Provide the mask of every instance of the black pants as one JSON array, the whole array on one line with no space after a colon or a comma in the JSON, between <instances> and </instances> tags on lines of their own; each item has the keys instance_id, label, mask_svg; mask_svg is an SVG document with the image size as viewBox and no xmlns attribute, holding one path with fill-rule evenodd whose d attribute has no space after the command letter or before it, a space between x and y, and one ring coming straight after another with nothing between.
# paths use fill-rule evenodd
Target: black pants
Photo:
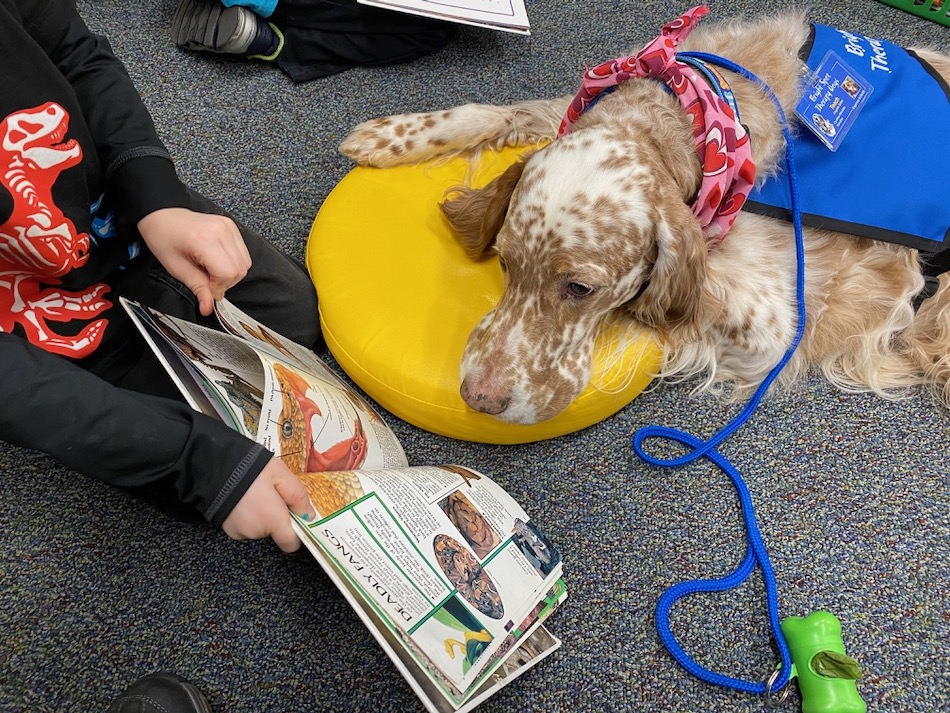
<instances>
[{"instance_id":1,"label":"black pants","mask_svg":"<svg viewBox=\"0 0 950 713\"><path fill-rule=\"evenodd\" d=\"M252 265L244 279L227 291L226 298L249 315L286 337L306 347L315 347L321 340L315 287L303 266L266 241L262 236L237 222L250 254ZM156 261L149 273L141 301L148 306L175 317L214 328L221 328L214 315L206 318L200 314L197 300L191 290L172 276ZM139 362L115 384L129 390L183 400L181 395L159 361L148 348L143 348ZM192 209L204 213L227 214L221 208L203 196L192 193Z\"/></svg>"},{"instance_id":2,"label":"black pants","mask_svg":"<svg viewBox=\"0 0 950 713\"><path fill-rule=\"evenodd\" d=\"M334 74L359 66L372 66L405 63L431 53L449 43L456 34L457 26L452 23L359 4L354 0L279 0L275 10L268 20L281 30L286 44L275 61L293 81L299 83Z\"/></svg>"},{"instance_id":3,"label":"black pants","mask_svg":"<svg viewBox=\"0 0 950 713\"><path fill-rule=\"evenodd\" d=\"M322 343L317 310L317 298L312 281L303 266L276 248L257 233L237 222L252 259L252 265L244 279L226 292L226 298L245 312L272 329L304 346L314 347ZM142 303L172 316L213 328L222 329L215 316L205 317L200 314L197 301L193 293L155 261L137 298ZM185 401L162 365L142 339L135 338L128 346L141 345L141 353L131 370L114 382L116 386L133 392ZM127 492L150 503L170 516L180 520L195 521L202 519L202 514L181 502L177 481L170 480L138 488L124 488ZM203 196L192 193L192 210L225 215L225 211Z\"/></svg>"}]
</instances>

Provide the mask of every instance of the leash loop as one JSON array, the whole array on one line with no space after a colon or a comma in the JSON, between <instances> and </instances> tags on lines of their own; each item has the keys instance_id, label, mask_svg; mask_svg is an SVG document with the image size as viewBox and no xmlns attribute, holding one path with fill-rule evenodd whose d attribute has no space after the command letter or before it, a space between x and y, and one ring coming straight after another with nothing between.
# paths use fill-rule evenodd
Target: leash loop
<instances>
[{"instance_id":1,"label":"leash loop","mask_svg":"<svg viewBox=\"0 0 950 713\"><path fill-rule=\"evenodd\" d=\"M780 627L776 579L755 518L753 502L740 473L715 447L736 431L749 419L772 384L793 356L803 336L805 327L804 246L797 178L788 123L780 103L770 88L754 74L725 58L703 52L690 52L681 54L724 68L757 83L771 98L778 112L786 145L784 160L790 188L795 240L797 270L796 279L797 325L793 340L781 359L763 380L740 413L705 442L676 428L648 425L637 430L632 439L633 449L641 459L654 466L665 467L681 466L702 458L708 459L730 478L739 496L748 543L744 559L731 574L718 579L684 581L669 587L659 598L655 618L658 635L670 655L686 670L705 682L746 692L765 696L768 707L780 704L788 693L787 685L792 677L791 656ZM677 641L670 628L669 615L674 603L686 595L698 592L718 592L737 587L748 579L757 564L765 585L769 625L780 656L780 665L765 684L726 676L707 669L694 662ZM685 455L671 458L661 458L648 454L644 446L649 439L666 439L686 445L689 449ZM776 698L775 692L783 690L782 696Z\"/></svg>"}]
</instances>

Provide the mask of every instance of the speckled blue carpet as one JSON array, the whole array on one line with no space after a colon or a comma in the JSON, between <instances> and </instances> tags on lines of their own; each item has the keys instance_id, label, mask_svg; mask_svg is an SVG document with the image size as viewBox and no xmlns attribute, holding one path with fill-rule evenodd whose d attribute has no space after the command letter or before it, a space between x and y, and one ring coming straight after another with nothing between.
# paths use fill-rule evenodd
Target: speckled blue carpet
<instances>
[{"instance_id":1,"label":"speckled blue carpet","mask_svg":"<svg viewBox=\"0 0 950 713\"><path fill-rule=\"evenodd\" d=\"M130 680L157 669L177 670L203 687L218 712L421 711L413 694L308 554L282 555L270 542L234 543L207 525L181 524L35 453L0 446L0 711L101 711ZM573 92L580 69L646 42L664 22L689 5L660 2L528 0L532 37L469 28L445 51L405 66L353 71L296 87L273 66L179 51L168 38L174 1L80 0L88 24L110 38L139 88L185 179L299 258L320 203L351 167L335 148L351 126L371 116L451 106L468 101L504 102ZM829 609L843 621L846 648L866 669L859 687L870 709L881 713L950 710L950 579L946 565L950 556L950 415L922 396L898 402L836 392L815 377L795 393L768 399L749 424L720 447L745 475L778 580L782 616ZM736 497L725 475L702 463L670 472L647 467L631 452L630 435L644 424L677 425L701 437L716 431L734 411L710 398L691 398L686 385L645 393L619 414L578 434L517 448L477 445L433 436L390 417L413 463L462 461L492 474L522 499L563 552L571 599L550 624L565 646L481 708L486 713L525 711L761 711L762 699L702 683L681 669L662 648L652 623L657 599L669 585L688 578L721 576L736 567L746 549ZM762 579L757 574L738 591L688 597L673 609L673 628L697 661L730 675L764 682L778 659L767 627ZM950 50L950 30L870 0L813 1L813 18L863 33ZM790 2L719 1L713 3L713 17L771 12ZM782 710L799 711L801 700L794 687ZM934 126L934 140L946 140L948 127Z\"/></svg>"}]
</instances>

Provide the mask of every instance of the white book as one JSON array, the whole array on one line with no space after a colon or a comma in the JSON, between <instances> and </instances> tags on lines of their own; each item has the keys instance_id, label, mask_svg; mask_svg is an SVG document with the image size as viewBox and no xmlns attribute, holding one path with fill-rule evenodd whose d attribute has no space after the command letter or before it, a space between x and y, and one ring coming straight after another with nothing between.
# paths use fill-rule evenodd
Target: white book
<instances>
[{"instance_id":1,"label":"white book","mask_svg":"<svg viewBox=\"0 0 950 713\"><path fill-rule=\"evenodd\" d=\"M358 0L361 4L459 23L523 34L530 34L530 26L523 0Z\"/></svg>"}]
</instances>

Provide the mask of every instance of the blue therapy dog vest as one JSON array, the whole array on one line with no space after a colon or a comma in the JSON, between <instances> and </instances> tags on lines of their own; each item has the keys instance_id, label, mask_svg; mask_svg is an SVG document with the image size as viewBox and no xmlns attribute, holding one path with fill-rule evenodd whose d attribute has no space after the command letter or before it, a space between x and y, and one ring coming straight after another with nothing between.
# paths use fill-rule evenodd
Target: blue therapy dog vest
<instances>
[{"instance_id":1,"label":"blue therapy dog vest","mask_svg":"<svg viewBox=\"0 0 950 713\"><path fill-rule=\"evenodd\" d=\"M813 72L830 49L874 88L836 151L829 150L808 128L798 123L792 149L797 172L803 224L914 247L931 253L950 248L950 144L943 135L950 122L950 89L936 71L911 52L889 42L874 40L817 24L813 26L813 41L802 49ZM743 209L791 220L791 203L786 173L767 179L763 185L751 193Z\"/></svg>"}]
</instances>

